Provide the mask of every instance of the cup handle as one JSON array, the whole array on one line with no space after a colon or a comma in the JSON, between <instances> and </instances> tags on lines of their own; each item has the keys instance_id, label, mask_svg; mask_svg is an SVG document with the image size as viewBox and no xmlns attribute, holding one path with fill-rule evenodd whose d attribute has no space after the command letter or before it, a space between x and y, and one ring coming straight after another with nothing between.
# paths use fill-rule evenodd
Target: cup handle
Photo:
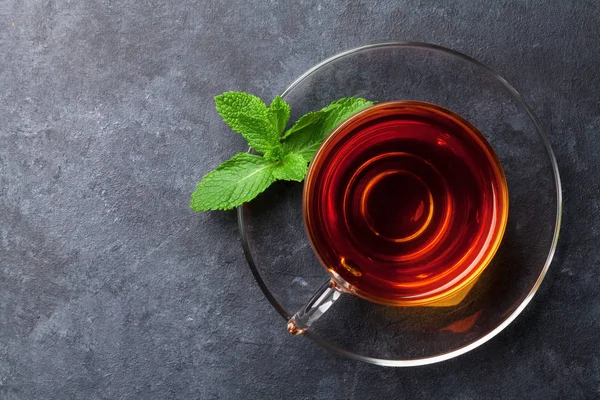
<instances>
[{"instance_id":1,"label":"cup handle","mask_svg":"<svg viewBox=\"0 0 600 400\"><path fill-rule=\"evenodd\" d=\"M341 288L333 281L329 280L320 288L310 300L307 305L300 310L289 319L287 326L288 331L294 335L301 335L332 306L335 301L341 296L342 292Z\"/></svg>"}]
</instances>

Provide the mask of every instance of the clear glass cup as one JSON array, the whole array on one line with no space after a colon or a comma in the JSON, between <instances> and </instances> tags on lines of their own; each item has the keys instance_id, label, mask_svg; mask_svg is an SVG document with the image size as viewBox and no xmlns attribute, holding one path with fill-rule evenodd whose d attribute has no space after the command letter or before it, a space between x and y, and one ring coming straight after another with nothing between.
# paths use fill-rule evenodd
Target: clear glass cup
<instances>
[{"instance_id":1,"label":"clear glass cup","mask_svg":"<svg viewBox=\"0 0 600 400\"><path fill-rule=\"evenodd\" d=\"M258 284L274 307L289 324L291 332L301 333L329 350L347 357L380 365L395 366L423 365L448 359L464 353L482 344L500 332L525 308L539 287L550 265L558 237L561 213L561 193L558 169L548 140L536 117L518 93L502 78L485 66L469 57L448 49L425 44L397 42L365 46L339 54L313 67L286 89L282 95L291 106L293 121L306 112L316 110L339 98L356 96L376 101L413 100L436 104L459 114L475 126L492 146L502 165L508 186L510 208L504 237L493 259L459 302L440 307L422 306L416 307L388 306L365 300L356 296L342 296L338 285L333 285L312 249L304 229L302 211L302 185L286 182L278 182L255 200L238 208L238 220L247 261ZM336 306L325 312L335 300Z\"/></svg>"},{"instance_id":2,"label":"clear glass cup","mask_svg":"<svg viewBox=\"0 0 600 400\"><path fill-rule=\"evenodd\" d=\"M449 307L461 302L495 255L505 231L509 207L506 180L499 161L490 145L479 131L460 116L433 104L413 101L392 101L376 104L356 114L337 127L322 144L313 159L305 179L303 194L303 216L308 238L319 260L331 277L331 283L323 286L310 302L288 321L288 330L294 334L304 333L333 303L341 293L353 294L370 301L392 306ZM373 200L373 193L379 193L379 199ZM469 198L459 198L468 192ZM402 221L409 224L401 229Z\"/></svg>"}]
</instances>

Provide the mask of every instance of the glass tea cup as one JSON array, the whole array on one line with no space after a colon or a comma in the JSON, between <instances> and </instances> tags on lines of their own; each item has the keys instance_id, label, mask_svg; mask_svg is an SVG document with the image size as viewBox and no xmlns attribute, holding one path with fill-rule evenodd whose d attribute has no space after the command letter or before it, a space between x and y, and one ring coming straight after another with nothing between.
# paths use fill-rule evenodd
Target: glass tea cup
<instances>
[{"instance_id":1,"label":"glass tea cup","mask_svg":"<svg viewBox=\"0 0 600 400\"><path fill-rule=\"evenodd\" d=\"M311 245L320 262L330 275L330 280L320 288L307 305L290 318L287 329L293 334L303 334L344 293L350 293L372 302L401 307L417 306L436 307L456 305L464 298L496 253L505 230L508 216L508 188L500 162L490 144L474 126L454 112L433 104L419 101L392 101L378 104L360 112L341 124L322 144L311 163L305 182L303 196L304 225Z\"/></svg>"}]
</instances>

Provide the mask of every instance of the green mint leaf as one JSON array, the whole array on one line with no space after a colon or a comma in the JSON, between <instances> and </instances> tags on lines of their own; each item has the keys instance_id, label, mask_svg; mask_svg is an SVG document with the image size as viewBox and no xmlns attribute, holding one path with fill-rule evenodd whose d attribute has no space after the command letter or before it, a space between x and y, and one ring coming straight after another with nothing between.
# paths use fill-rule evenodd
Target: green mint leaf
<instances>
[{"instance_id":1,"label":"green mint leaf","mask_svg":"<svg viewBox=\"0 0 600 400\"><path fill-rule=\"evenodd\" d=\"M268 109L268 114L272 124L276 129L277 133L280 135L282 134L285 128L290 117L290 107L288 103L279 96L277 96L271 103Z\"/></svg>"},{"instance_id":2,"label":"green mint leaf","mask_svg":"<svg viewBox=\"0 0 600 400\"><path fill-rule=\"evenodd\" d=\"M321 121L325 114L326 113L320 112L309 112L298 119L298 121L289 129L283 134L283 139L284 139L291 135L291 134L302 130Z\"/></svg>"},{"instance_id":3,"label":"green mint leaf","mask_svg":"<svg viewBox=\"0 0 600 400\"><path fill-rule=\"evenodd\" d=\"M300 154L290 153L285 155L273 170L273 175L275 179L280 180L302 181L306 175L308 166L306 160Z\"/></svg>"},{"instance_id":4,"label":"green mint leaf","mask_svg":"<svg viewBox=\"0 0 600 400\"><path fill-rule=\"evenodd\" d=\"M260 156L247 153L239 153L232 158L224 162L215 169L204 176L197 186L192 196L190 207L196 211L220 210L231 209L251 200L261 193L276 180L273 173L277 163L266 159Z\"/></svg>"},{"instance_id":5,"label":"green mint leaf","mask_svg":"<svg viewBox=\"0 0 600 400\"><path fill-rule=\"evenodd\" d=\"M366 100L362 98L343 98L332 103L323 109L326 115L322 129L329 131L329 133L339 126L343 122L350 117L360 111L375 104L374 102Z\"/></svg>"},{"instance_id":6,"label":"green mint leaf","mask_svg":"<svg viewBox=\"0 0 600 400\"><path fill-rule=\"evenodd\" d=\"M360 98L344 98L332 103L318 112L310 113L299 119L297 123L285 133L286 140L282 143L285 153L294 153L302 156L306 162L310 162L323 141L330 133L344 121L354 114L374 104L373 102Z\"/></svg>"},{"instance_id":7,"label":"green mint leaf","mask_svg":"<svg viewBox=\"0 0 600 400\"><path fill-rule=\"evenodd\" d=\"M258 152L263 154L270 151L275 147L281 146L280 139L280 133L272 122L269 111L263 101L258 97L242 92L227 92L215 97L216 109L226 123L235 131L241 134L247 141L250 146Z\"/></svg>"}]
</instances>

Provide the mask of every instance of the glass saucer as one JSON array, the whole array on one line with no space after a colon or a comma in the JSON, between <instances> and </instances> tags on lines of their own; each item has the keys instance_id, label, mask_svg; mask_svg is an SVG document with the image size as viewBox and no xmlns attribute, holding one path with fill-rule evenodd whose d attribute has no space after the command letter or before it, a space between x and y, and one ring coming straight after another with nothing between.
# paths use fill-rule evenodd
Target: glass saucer
<instances>
[{"instance_id":1,"label":"glass saucer","mask_svg":"<svg viewBox=\"0 0 600 400\"><path fill-rule=\"evenodd\" d=\"M340 53L311 68L287 88L281 96L291 105L292 121L309 111L314 111L342 97L361 97L379 102L395 100L415 100L433 103L456 112L477 127L493 147L501 162L507 179L510 205L507 227L502 243L493 260L459 304L437 307L398 307L376 304L352 295L344 295L304 335L331 351L350 358L385 366L413 366L439 362L470 351L495 336L517 317L530 301L540 285L550 265L557 243L561 214L561 194L559 173L549 142L535 115L514 88L494 72L474 59L449 49L427 44L397 42L370 45ZM314 254L305 232L302 215L302 183L277 182L263 194L238 209L238 219L244 251L254 277L267 298L284 319L281 323L281 334L286 334L286 322L296 312L305 306L312 296L330 277Z\"/></svg>"}]
</instances>

